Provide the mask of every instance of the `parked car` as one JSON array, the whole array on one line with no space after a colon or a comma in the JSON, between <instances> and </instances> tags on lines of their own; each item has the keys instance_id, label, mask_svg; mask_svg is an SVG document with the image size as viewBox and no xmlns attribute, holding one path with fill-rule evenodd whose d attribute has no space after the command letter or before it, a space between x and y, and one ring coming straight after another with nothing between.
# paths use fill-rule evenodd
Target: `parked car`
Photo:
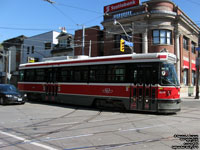
<instances>
[{"instance_id":1,"label":"parked car","mask_svg":"<svg viewBox=\"0 0 200 150\"><path fill-rule=\"evenodd\" d=\"M22 95L17 89L14 85L8 84L0 84L0 104L4 105L7 104L24 104L26 99L26 95Z\"/></svg>"}]
</instances>

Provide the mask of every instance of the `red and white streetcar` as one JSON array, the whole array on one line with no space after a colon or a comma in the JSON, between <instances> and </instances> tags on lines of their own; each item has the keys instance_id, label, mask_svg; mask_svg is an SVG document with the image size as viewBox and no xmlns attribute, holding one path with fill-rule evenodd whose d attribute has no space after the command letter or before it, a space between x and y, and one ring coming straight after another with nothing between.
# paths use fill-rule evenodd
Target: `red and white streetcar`
<instances>
[{"instance_id":1,"label":"red and white streetcar","mask_svg":"<svg viewBox=\"0 0 200 150\"><path fill-rule=\"evenodd\" d=\"M53 101L62 103L80 105L89 106L122 108L122 109L154 112L163 113L173 113L181 110L180 101L180 88L174 65L176 62L176 56L169 53L149 53L147 54L134 54L110 56L94 57L80 57L75 59L57 60L33 63L21 64L20 67L20 80L18 83L19 90L27 94L29 99L37 99L49 101Z\"/></svg>"}]
</instances>

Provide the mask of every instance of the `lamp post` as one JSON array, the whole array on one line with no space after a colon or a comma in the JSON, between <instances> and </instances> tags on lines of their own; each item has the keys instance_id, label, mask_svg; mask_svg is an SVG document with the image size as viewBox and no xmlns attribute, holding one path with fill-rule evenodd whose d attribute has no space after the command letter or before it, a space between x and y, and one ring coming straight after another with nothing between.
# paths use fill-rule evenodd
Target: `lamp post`
<instances>
[{"instance_id":1,"label":"lamp post","mask_svg":"<svg viewBox=\"0 0 200 150\"><path fill-rule=\"evenodd\" d=\"M126 31L120 22L115 19L113 23L115 25L119 24L126 36L129 41L130 42L129 38L133 38L133 36L128 35ZM128 46L130 47L128 48L130 48L132 53L133 53L133 47ZM133 35L133 31L132 29L132 33ZM133 24L132 25L133 27Z\"/></svg>"}]
</instances>

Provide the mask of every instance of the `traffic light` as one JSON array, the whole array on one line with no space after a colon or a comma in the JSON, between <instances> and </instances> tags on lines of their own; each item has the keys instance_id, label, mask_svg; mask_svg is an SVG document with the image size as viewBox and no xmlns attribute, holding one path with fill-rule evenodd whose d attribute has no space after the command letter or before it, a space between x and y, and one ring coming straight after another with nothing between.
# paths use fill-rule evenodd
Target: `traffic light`
<instances>
[{"instance_id":1,"label":"traffic light","mask_svg":"<svg viewBox=\"0 0 200 150\"><path fill-rule=\"evenodd\" d=\"M124 50L125 46L124 47L125 44L125 40L124 39L120 39L120 51L122 52L126 51Z\"/></svg>"}]
</instances>

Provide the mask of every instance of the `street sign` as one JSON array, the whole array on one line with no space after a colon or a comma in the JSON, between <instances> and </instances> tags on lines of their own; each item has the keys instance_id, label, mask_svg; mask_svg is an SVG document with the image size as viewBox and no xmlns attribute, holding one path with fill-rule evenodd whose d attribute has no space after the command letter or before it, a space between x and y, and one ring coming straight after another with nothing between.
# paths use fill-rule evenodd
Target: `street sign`
<instances>
[{"instance_id":1,"label":"street sign","mask_svg":"<svg viewBox=\"0 0 200 150\"><path fill-rule=\"evenodd\" d=\"M135 45L131 42L127 41L125 41L125 45L130 46L128 47L133 47Z\"/></svg>"},{"instance_id":2,"label":"street sign","mask_svg":"<svg viewBox=\"0 0 200 150\"><path fill-rule=\"evenodd\" d=\"M7 79L10 80L12 75L13 74L7 73Z\"/></svg>"}]
</instances>

